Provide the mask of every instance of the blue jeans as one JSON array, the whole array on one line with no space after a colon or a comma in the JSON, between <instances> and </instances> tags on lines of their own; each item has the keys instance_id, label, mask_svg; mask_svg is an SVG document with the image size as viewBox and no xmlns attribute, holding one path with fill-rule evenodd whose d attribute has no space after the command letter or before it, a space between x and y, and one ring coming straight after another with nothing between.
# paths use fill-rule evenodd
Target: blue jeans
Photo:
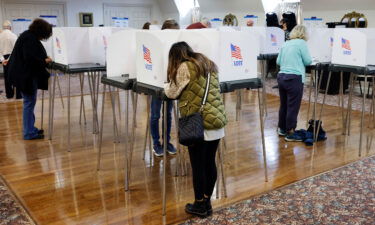
<instances>
[{"instance_id":1,"label":"blue jeans","mask_svg":"<svg viewBox=\"0 0 375 225\"><path fill-rule=\"evenodd\" d=\"M150 120L151 133L153 140L153 145L160 144L159 138L160 140L159 127L159 121L161 114L161 112L163 101L159 99L153 97L151 103L151 122ZM173 102L171 101L167 101L167 141L169 144L170 140L171 126L172 120L172 116ZM164 127L164 122L163 125Z\"/></svg>"},{"instance_id":2,"label":"blue jeans","mask_svg":"<svg viewBox=\"0 0 375 225\"><path fill-rule=\"evenodd\" d=\"M38 131L40 131L34 126L35 124L35 120L34 109L36 104L37 96L37 90L36 87L32 94L30 95L23 93L22 92L23 102L23 136L25 140L29 140L34 138L38 135Z\"/></svg>"},{"instance_id":3,"label":"blue jeans","mask_svg":"<svg viewBox=\"0 0 375 225\"><path fill-rule=\"evenodd\" d=\"M278 127L288 132L297 128L297 120L300 108L303 95L303 88L302 77L299 75L290 74L286 74L280 73L277 78L279 89L280 99L279 122Z\"/></svg>"}]
</instances>

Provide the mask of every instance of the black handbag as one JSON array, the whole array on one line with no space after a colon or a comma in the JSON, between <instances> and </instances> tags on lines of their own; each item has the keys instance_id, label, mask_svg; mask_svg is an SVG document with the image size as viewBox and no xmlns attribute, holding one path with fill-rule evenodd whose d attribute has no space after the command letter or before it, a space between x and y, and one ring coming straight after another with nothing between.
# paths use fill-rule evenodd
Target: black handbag
<instances>
[{"instance_id":1,"label":"black handbag","mask_svg":"<svg viewBox=\"0 0 375 225\"><path fill-rule=\"evenodd\" d=\"M204 106L206 103L208 95L211 76L212 75L208 74L206 84L205 93L202 99L201 106L199 112L194 113L188 116L183 117L179 119L179 143L185 146L190 146L194 144L199 142L204 141L204 132L203 119L202 114Z\"/></svg>"}]
</instances>

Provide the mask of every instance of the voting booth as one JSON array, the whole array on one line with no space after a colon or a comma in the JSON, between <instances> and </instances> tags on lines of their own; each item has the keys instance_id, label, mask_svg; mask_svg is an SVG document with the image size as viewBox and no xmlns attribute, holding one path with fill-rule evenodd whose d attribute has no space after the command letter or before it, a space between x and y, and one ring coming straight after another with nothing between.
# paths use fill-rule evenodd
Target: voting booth
<instances>
[{"instance_id":1,"label":"voting booth","mask_svg":"<svg viewBox=\"0 0 375 225\"><path fill-rule=\"evenodd\" d=\"M70 27L65 27L63 28L54 28L52 37L53 43L53 49L54 61L61 64L65 65L83 63L92 63L90 56L89 58L90 52L89 44L88 43L89 37L88 28Z\"/></svg>"},{"instance_id":2,"label":"voting booth","mask_svg":"<svg viewBox=\"0 0 375 225\"><path fill-rule=\"evenodd\" d=\"M98 27L92 28L70 27L64 27L62 28L53 28L52 43L53 49L53 53L54 61L64 65L86 63L96 63L101 65L105 65L106 61L106 53L108 46L108 39L112 34L124 29L125 28Z\"/></svg>"},{"instance_id":3,"label":"voting booth","mask_svg":"<svg viewBox=\"0 0 375 225\"><path fill-rule=\"evenodd\" d=\"M178 41L184 41L196 52L202 53L217 64L218 64L219 60L219 49L218 47L220 43L220 39L219 32L215 29L200 29L196 30L182 30Z\"/></svg>"},{"instance_id":4,"label":"voting booth","mask_svg":"<svg viewBox=\"0 0 375 225\"><path fill-rule=\"evenodd\" d=\"M41 41L41 42L45 49L47 54L47 56L52 57L50 58L54 59L53 46L53 38L51 37L47 40L45 40Z\"/></svg>"},{"instance_id":5,"label":"voting booth","mask_svg":"<svg viewBox=\"0 0 375 225\"><path fill-rule=\"evenodd\" d=\"M88 43L90 47L90 52L91 62L100 63L98 64L105 65L106 63L106 56L108 45L108 40L111 36L113 32L112 28L108 27L93 27L91 28L87 28L88 30L89 43Z\"/></svg>"},{"instance_id":6,"label":"voting booth","mask_svg":"<svg viewBox=\"0 0 375 225\"><path fill-rule=\"evenodd\" d=\"M275 27L241 27L242 31L250 33L252 36L257 35L259 38L260 50L260 54L278 54L281 48L285 41L285 34L283 30L279 28Z\"/></svg>"},{"instance_id":7,"label":"voting booth","mask_svg":"<svg viewBox=\"0 0 375 225\"><path fill-rule=\"evenodd\" d=\"M252 36L250 33L242 31L220 31L219 55L220 59L218 64L219 68L219 78L220 82L225 82L230 81L258 78L257 71L257 57L259 54L259 41L257 36Z\"/></svg>"},{"instance_id":8,"label":"voting booth","mask_svg":"<svg viewBox=\"0 0 375 225\"><path fill-rule=\"evenodd\" d=\"M334 37L332 57L332 64L338 64L364 67L368 65L375 65L375 29L357 29L339 28L334 30Z\"/></svg>"},{"instance_id":9,"label":"voting booth","mask_svg":"<svg viewBox=\"0 0 375 225\"><path fill-rule=\"evenodd\" d=\"M179 37L180 31L178 30L167 30L159 31L155 30L153 31L138 31L136 35L136 62L137 78L137 82L146 84L162 88L164 88L164 84L167 80L167 76L168 58L169 51L172 45L177 42Z\"/></svg>"},{"instance_id":10,"label":"voting booth","mask_svg":"<svg viewBox=\"0 0 375 225\"><path fill-rule=\"evenodd\" d=\"M114 34L108 39L107 57L107 77L117 77L125 74L129 74L129 78L136 78L136 56L135 58L136 52L136 30L124 30L118 32Z\"/></svg>"},{"instance_id":11,"label":"voting booth","mask_svg":"<svg viewBox=\"0 0 375 225\"><path fill-rule=\"evenodd\" d=\"M325 28L312 28L308 29L308 39L307 43L311 57L312 57L313 62L314 66L316 63L331 62L332 55L333 37L333 29Z\"/></svg>"}]
</instances>

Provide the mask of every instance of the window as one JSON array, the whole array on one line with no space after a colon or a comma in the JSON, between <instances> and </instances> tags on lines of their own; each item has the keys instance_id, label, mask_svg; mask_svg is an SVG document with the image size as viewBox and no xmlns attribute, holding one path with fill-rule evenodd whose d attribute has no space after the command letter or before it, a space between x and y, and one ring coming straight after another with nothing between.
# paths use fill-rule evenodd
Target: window
<instances>
[{"instance_id":1,"label":"window","mask_svg":"<svg viewBox=\"0 0 375 225\"><path fill-rule=\"evenodd\" d=\"M174 0L179 12L180 16L180 17L184 17L193 9L200 6L198 0Z\"/></svg>"},{"instance_id":2,"label":"window","mask_svg":"<svg viewBox=\"0 0 375 225\"><path fill-rule=\"evenodd\" d=\"M262 0L263 6L266 13L268 12L272 12L276 11L276 8L280 5L278 4L285 3L293 3L300 2L300 0Z\"/></svg>"}]
</instances>

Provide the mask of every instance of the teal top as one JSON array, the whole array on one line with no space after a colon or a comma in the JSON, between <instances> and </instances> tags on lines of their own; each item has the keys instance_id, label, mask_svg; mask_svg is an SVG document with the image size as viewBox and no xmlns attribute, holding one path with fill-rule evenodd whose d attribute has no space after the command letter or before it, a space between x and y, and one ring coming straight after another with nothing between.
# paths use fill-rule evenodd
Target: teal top
<instances>
[{"instance_id":1,"label":"teal top","mask_svg":"<svg viewBox=\"0 0 375 225\"><path fill-rule=\"evenodd\" d=\"M302 75L302 82L305 83L305 77L306 67L312 63L312 59L308 49L306 41L302 39L294 39L285 42L282 47L278 56L277 60L277 64L280 65L280 73L291 74Z\"/></svg>"}]
</instances>

